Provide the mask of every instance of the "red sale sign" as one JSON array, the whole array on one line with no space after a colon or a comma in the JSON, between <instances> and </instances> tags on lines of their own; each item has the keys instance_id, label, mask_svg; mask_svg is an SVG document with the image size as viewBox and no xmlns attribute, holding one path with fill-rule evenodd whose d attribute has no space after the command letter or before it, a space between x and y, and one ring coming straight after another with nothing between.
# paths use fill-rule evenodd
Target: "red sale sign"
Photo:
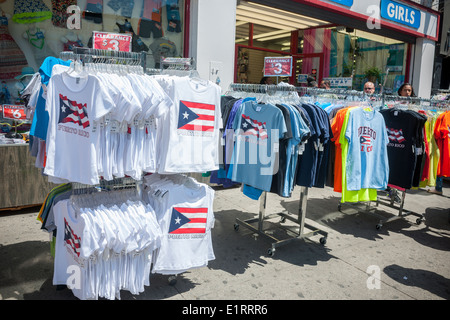
<instances>
[{"instance_id":1,"label":"red sale sign","mask_svg":"<svg viewBox=\"0 0 450 320\"><path fill-rule=\"evenodd\" d=\"M3 118L6 118L16 120L24 120L26 119L25 106L21 105L12 105L4 104L3 107Z\"/></svg>"},{"instance_id":2,"label":"red sale sign","mask_svg":"<svg viewBox=\"0 0 450 320\"><path fill-rule=\"evenodd\" d=\"M265 57L264 62L264 76L291 76L292 74L292 65L293 61L292 57Z\"/></svg>"},{"instance_id":3,"label":"red sale sign","mask_svg":"<svg viewBox=\"0 0 450 320\"><path fill-rule=\"evenodd\" d=\"M93 48L96 49L119 51L131 52L132 36L131 34L110 33L106 32L101 32L93 31Z\"/></svg>"}]
</instances>

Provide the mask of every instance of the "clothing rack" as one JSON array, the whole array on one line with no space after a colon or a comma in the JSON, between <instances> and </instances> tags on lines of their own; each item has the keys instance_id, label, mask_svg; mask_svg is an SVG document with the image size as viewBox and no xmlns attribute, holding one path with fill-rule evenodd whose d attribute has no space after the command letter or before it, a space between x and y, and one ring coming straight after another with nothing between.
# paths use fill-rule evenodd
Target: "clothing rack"
<instances>
[{"instance_id":1,"label":"clothing rack","mask_svg":"<svg viewBox=\"0 0 450 320\"><path fill-rule=\"evenodd\" d=\"M96 49L84 47L75 47L72 52L75 58L77 58L83 62L81 63L93 63L97 62L113 64L118 64L137 65L141 66L143 70L146 70L146 63L147 53L143 51L144 52L134 52L114 51L110 50ZM69 56L69 54L63 52L62 54L65 56Z\"/></svg>"},{"instance_id":2,"label":"clothing rack","mask_svg":"<svg viewBox=\"0 0 450 320\"><path fill-rule=\"evenodd\" d=\"M257 218L243 220L236 218L234 226L235 231L238 231L240 226L241 225L257 234L265 237L272 241L272 245L267 252L270 257L274 256L276 249L281 246L286 245L294 241L312 237L318 234L322 235L319 241L323 245L325 245L327 241L328 233L305 222L306 218L306 213L308 189L307 187L301 187L299 207L297 217L295 217L288 213L282 212L269 215L266 215L267 201L267 192L265 192L261 195L259 213ZM294 222L295 226L284 226L278 223L277 227L291 234L291 237L284 239L278 238L272 234L275 233L269 228L264 228L264 222L276 216L280 216L280 223L283 223L287 220ZM305 233L305 227L312 231ZM251 224L257 223L256 227Z\"/></svg>"},{"instance_id":3,"label":"clothing rack","mask_svg":"<svg viewBox=\"0 0 450 320\"><path fill-rule=\"evenodd\" d=\"M334 89L327 89L308 87L297 87L289 86L267 85L239 84L231 84L230 89L234 91L239 91L269 94L273 95L278 91L295 92L301 97L311 96L316 97L323 95L327 98L344 98L353 101L360 101L372 103L377 102L381 102L381 108L385 107L385 101L402 101L414 103L419 103L422 107L431 108L448 108L448 104L443 104L443 102L438 100L418 98L416 97L404 97L381 94L368 95L363 92L338 88ZM363 212L373 213L374 209L381 204L398 210L397 216L388 218L380 217L380 222L375 226L379 230L384 224L412 215L417 217L416 222L418 224L425 220L424 215L411 211L404 210L406 190L401 191L400 203L397 205L395 201L398 189L392 188L394 196L381 198L377 196L376 207L372 206L370 202L366 203L366 210ZM241 221L237 219L237 223L236 227L241 224L254 231L267 236L276 241L269 250L269 254L274 251L277 246L285 242L276 239L262 230L264 218L265 206L265 196L261 205L259 218L246 221ZM298 237L303 237L304 216L306 206L307 188L303 188L301 192L300 208L304 207L304 211L300 209L298 220L300 227ZM358 211L362 211L357 207L358 203L345 203L343 204L356 207ZM258 230L249 224L259 221ZM326 243L326 236L323 232L324 236L320 242ZM343 202L338 205L338 210L341 211ZM316 230L313 234L320 233ZM280 214L284 218L284 214Z\"/></svg>"},{"instance_id":4,"label":"clothing rack","mask_svg":"<svg viewBox=\"0 0 450 320\"><path fill-rule=\"evenodd\" d=\"M377 231L385 224L412 215L417 217L416 222L419 226L425 219L423 215L412 211L404 210L405 199L406 195L406 190L400 190L392 187L390 192L382 191L378 192L378 196L374 207L371 202L365 202L365 211L360 208L360 203L340 203L338 206L338 210L342 212L342 205L350 206L361 212L373 214L380 218L379 222L376 226ZM298 89L302 96L306 95L317 96L331 94L344 96L345 98L350 97L356 97L365 101L382 101L381 108L385 107L386 101L402 102L406 102L415 104L419 103L421 107L430 108L448 108L448 104L443 104L442 101L415 97L405 97L382 94L367 95L363 92L341 89L327 89L302 87ZM380 204L398 210L397 215L387 218L377 214L374 212ZM400 200L398 204L396 204L396 200L397 196ZM398 191L401 191L401 196L398 196Z\"/></svg>"},{"instance_id":5,"label":"clothing rack","mask_svg":"<svg viewBox=\"0 0 450 320\"><path fill-rule=\"evenodd\" d=\"M320 243L325 246L328 234L327 232L306 223L306 214L308 187L301 187L299 206L298 212L296 217L288 213L282 212L269 215L266 215L267 199L267 192L263 192L260 198L260 205L258 217L250 219L244 220L236 218L234 226L235 231L238 231L241 225L246 228L273 241L271 247L267 252L269 256L273 256L277 248L297 240L311 237L321 233ZM282 98L290 95L299 98L295 87L288 85L271 85L249 84L234 83L230 85L228 92L244 92L247 94L265 95L274 96ZM267 220L275 216L280 217L280 224L288 220L294 223L294 226L290 226L278 224L277 227L285 231L291 236L286 239L277 238L271 228L265 228L264 224L268 222ZM305 228L312 230L305 234Z\"/></svg>"}]
</instances>

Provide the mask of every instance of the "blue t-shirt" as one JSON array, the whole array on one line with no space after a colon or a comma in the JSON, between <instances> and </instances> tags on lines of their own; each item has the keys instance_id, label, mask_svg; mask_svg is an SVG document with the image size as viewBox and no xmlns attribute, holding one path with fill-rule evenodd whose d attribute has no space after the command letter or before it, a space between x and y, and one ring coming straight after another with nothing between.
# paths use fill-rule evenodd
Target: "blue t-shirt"
<instances>
[{"instance_id":1,"label":"blue t-shirt","mask_svg":"<svg viewBox=\"0 0 450 320\"><path fill-rule=\"evenodd\" d=\"M39 94L38 99L36 103L35 112L33 118L32 125L30 129L30 135L37 137L43 140L46 140L49 117L48 113L45 109L46 99L42 96L43 90L41 87ZM61 59L49 56L45 59L42 64L39 70L41 77L41 83L47 86L51 77L53 66L58 64L63 65L70 66L71 60L65 61Z\"/></svg>"},{"instance_id":2,"label":"blue t-shirt","mask_svg":"<svg viewBox=\"0 0 450 320\"><path fill-rule=\"evenodd\" d=\"M319 139L323 134L319 122L320 118L318 115L314 106L309 104L302 104L299 108L308 118L311 135L304 147L304 151L298 158L298 167L296 179L296 184L300 186L311 187L314 185L316 175L317 165L319 154Z\"/></svg>"},{"instance_id":3,"label":"blue t-shirt","mask_svg":"<svg viewBox=\"0 0 450 320\"><path fill-rule=\"evenodd\" d=\"M349 118L346 131L345 136L349 143L346 166L347 190L359 190L365 188L379 189L383 190L387 187L389 175L389 166L387 150L387 145L389 142L384 117L377 111L366 111L362 108L355 108L350 110Z\"/></svg>"},{"instance_id":4,"label":"blue t-shirt","mask_svg":"<svg viewBox=\"0 0 450 320\"><path fill-rule=\"evenodd\" d=\"M248 101L241 104L240 108L234 120L233 127L236 133L236 139L235 146L232 157L232 165L229 175L233 181L240 182L264 191L271 191L272 176L277 170L275 158L278 154L277 149L279 146L279 139L282 138L287 130L282 111L278 108L269 104L259 104L255 101Z\"/></svg>"},{"instance_id":5,"label":"blue t-shirt","mask_svg":"<svg viewBox=\"0 0 450 320\"><path fill-rule=\"evenodd\" d=\"M310 134L310 130L297 109L291 105L283 104L290 112L291 124L293 137L288 141L288 147L286 150L286 156L287 160L286 173L284 187L282 192L282 196L289 196L293 190L294 175L296 171L297 162L298 158L298 146L300 142L304 140L304 137Z\"/></svg>"}]
</instances>

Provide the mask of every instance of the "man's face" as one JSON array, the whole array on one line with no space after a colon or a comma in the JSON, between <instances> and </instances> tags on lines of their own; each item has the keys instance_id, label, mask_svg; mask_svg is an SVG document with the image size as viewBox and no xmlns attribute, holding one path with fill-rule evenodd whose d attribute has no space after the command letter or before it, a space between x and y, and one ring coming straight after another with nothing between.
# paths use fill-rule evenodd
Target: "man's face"
<instances>
[{"instance_id":1,"label":"man's face","mask_svg":"<svg viewBox=\"0 0 450 320\"><path fill-rule=\"evenodd\" d=\"M366 83L364 86L364 92L367 94L373 94L375 92L375 88L374 84L370 83Z\"/></svg>"}]
</instances>

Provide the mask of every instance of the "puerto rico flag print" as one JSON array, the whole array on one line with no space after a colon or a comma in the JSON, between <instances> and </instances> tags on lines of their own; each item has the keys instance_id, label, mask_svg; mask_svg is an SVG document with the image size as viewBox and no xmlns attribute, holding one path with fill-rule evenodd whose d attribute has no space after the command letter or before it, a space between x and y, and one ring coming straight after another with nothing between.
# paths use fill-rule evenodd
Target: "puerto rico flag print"
<instances>
[{"instance_id":1,"label":"puerto rico flag print","mask_svg":"<svg viewBox=\"0 0 450 320\"><path fill-rule=\"evenodd\" d=\"M67 245L73 250L74 254L78 257L80 256L81 238L77 236L69 225L66 219L64 218L65 225L64 236L64 240Z\"/></svg>"},{"instance_id":2,"label":"puerto rico flag print","mask_svg":"<svg viewBox=\"0 0 450 320\"><path fill-rule=\"evenodd\" d=\"M206 207L195 208L187 207L173 207L171 219L170 218L169 234L202 234L206 233L206 224L207 220L208 208Z\"/></svg>"},{"instance_id":3,"label":"puerto rico flag print","mask_svg":"<svg viewBox=\"0 0 450 320\"><path fill-rule=\"evenodd\" d=\"M366 135L362 136L360 138L360 143L364 145L371 145L371 137Z\"/></svg>"},{"instance_id":4,"label":"puerto rico flag print","mask_svg":"<svg viewBox=\"0 0 450 320\"><path fill-rule=\"evenodd\" d=\"M215 120L215 105L203 103L186 101L180 100L179 107L179 112L177 128L180 134L191 135L211 135L214 130Z\"/></svg>"},{"instance_id":5,"label":"puerto rico flag print","mask_svg":"<svg viewBox=\"0 0 450 320\"><path fill-rule=\"evenodd\" d=\"M396 142L401 143L405 141L405 138L403 137L403 133L401 129L397 130L392 128L387 128L388 133L388 137L391 142Z\"/></svg>"},{"instance_id":6,"label":"puerto rico flag print","mask_svg":"<svg viewBox=\"0 0 450 320\"><path fill-rule=\"evenodd\" d=\"M77 103L76 101L71 101L65 96L59 94L60 102L60 114L58 123L67 123L71 122L77 124L85 129L90 125L88 117L87 109L86 104Z\"/></svg>"},{"instance_id":7,"label":"puerto rico flag print","mask_svg":"<svg viewBox=\"0 0 450 320\"><path fill-rule=\"evenodd\" d=\"M264 140L268 138L266 126L266 122L262 123L252 119L244 114L242 114L241 128L243 131L243 135L246 136L254 136L259 139Z\"/></svg>"}]
</instances>

